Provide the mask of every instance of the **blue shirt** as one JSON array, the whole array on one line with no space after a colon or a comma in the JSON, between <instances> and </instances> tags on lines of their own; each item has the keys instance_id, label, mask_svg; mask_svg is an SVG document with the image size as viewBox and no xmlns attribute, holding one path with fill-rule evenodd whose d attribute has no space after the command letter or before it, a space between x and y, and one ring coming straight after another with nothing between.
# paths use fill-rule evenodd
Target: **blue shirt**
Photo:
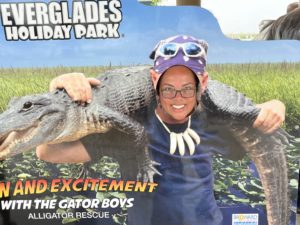
<instances>
[{"instance_id":1,"label":"blue shirt","mask_svg":"<svg viewBox=\"0 0 300 225\"><path fill-rule=\"evenodd\" d=\"M163 176L155 176L155 182L159 184L154 193L144 193L132 194L135 199L134 207L129 209L128 225L135 225L218 225L222 224L222 215L216 203L213 190L212 154L216 152L226 155L231 152L229 148L231 143L228 144L216 130L212 129L206 124L205 115L197 115L193 114L191 122L191 128L198 133L201 139L201 143L196 147L195 154L191 156L187 150L184 156L180 156L177 149L174 155L169 153L170 139L170 135L154 115L146 124L146 128L149 140L149 149L153 159L162 165L156 167ZM177 133L184 132L187 127L187 123L183 124L167 124L168 128L173 132Z\"/></svg>"},{"instance_id":2,"label":"blue shirt","mask_svg":"<svg viewBox=\"0 0 300 225\"><path fill-rule=\"evenodd\" d=\"M157 189L152 193L128 193L127 197L134 197L134 206L128 209L128 225L222 225L222 215L216 203L213 190L213 184L212 157L214 153L220 153L232 159L238 159L242 157L244 153L235 139L226 131L221 130L210 123L208 125L205 113L193 113L191 121L191 128L198 133L201 139L201 143L196 147L194 155L190 156L188 150L184 156L180 156L177 149L174 155L169 154L170 139L170 135L156 117L153 110L148 115L145 125L149 142L148 148L153 160L162 165L156 167L163 176L155 176L155 181L158 185ZM99 143L93 143L87 138L82 142L93 159L105 155L100 149L106 149L105 153L111 153L111 156L117 158L122 157L123 166L130 167L130 162L124 159L125 155L121 152L124 145L132 146L135 143L130 139L125 134L114 136L112 131L98 139ZM187 123L183 124L166 124L171 131L177 133L186 131ZM94 150L95 146L101 146L95 152Z\"/></svg>"}]
</instances>

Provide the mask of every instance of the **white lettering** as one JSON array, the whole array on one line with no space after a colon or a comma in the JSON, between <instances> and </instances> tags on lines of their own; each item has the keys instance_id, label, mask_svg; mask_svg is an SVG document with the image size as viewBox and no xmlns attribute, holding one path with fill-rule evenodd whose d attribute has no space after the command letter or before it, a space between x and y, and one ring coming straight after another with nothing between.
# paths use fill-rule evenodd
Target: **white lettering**
<instances>
[{"instance_id":1,"label":"white lettering","mask_svg":"<svg viewBox=\"0 0 300 225\"><path fill-rule=\"evenodd\" d=\"M9 12L10 6L10 4L2 4L0 5L1 7L1 14L2 22L3 26L6 26L13 25L12 21L10 20L11 14L10 10Z\"/></svg>"},{"instance_id":2,"label":"white lettering","mask_svg":"<svg viewBox=\"0 0 300 225\"><path fill-rule=\"evenodd\" d=\"M73 22L74 24L79 23L84 23L86 22L85 18L85 14L83 8L82 2L73 2Z\"/></svg>"},{"instance_id":3,"label":"white lettering","mask_svg":"<svg viewBox=\"0 0 300 225\"><path fill-rule=\"evenodd\" d=\"M110 16L111 23L112 22L116 23L121 21L122 19L122 14L119 8L121 7L121 5L120 1L115 0L111 0L109 3L109 10L113 13Z\"/></svg>"},{"instance_id":4,"label":"white lettering","mask_svg":"<svg viewBox=\"0 0 300 225\"><path fill-rule=\"evenodd\" d=\"M86 22L89 23L95 23L99 20L98 13L97 3L92 1L89 1L85 2L86 18Z\"/></svg>"}]
</instances>

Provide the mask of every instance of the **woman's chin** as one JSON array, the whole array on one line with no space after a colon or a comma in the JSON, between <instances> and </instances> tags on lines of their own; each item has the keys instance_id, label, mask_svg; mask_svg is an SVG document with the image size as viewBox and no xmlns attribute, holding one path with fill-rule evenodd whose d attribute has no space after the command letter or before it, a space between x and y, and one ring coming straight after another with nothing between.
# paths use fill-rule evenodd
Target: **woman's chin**
<instances>
[{"instance_id":1,"label":"woman's chin","mask_svg":"<svg viewBox=\"0 0 300 225\"><path fill-rule=\"evenodd\" d=\"M184 111L182 112L173 112L169 114L170 116L171 121L172 119L172 123L183 123L187 120L188 114L188 113Z\"/></svg>"}]
</instances>

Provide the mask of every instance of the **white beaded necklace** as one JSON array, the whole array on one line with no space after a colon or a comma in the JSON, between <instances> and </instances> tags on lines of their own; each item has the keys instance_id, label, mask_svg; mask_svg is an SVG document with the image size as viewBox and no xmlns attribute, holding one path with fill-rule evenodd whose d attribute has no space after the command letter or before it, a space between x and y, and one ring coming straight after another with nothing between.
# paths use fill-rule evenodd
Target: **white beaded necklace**
<instances>
[{"instance_id":1,"label":"white beaded necklace","mask_svg":"<svg viewBox=\"0 0 300 225\"><path fill-rule=\"evenodd\" d=\"M182 133L175 133L170 131L170 130L165 124L159 116L155 110L155 114L157 118L166 130L170 135L170 147L169 151L171 155L175 154L178 145L179 154L182 156L185 154L185 146L184 141L185 141L189 149L190 156L191 155L193 155L195 151L195 144L198 145L200 144L200 138L198 134L192 129L190 128L191 120L191 116L189 116L187 129Z\"/></svg>"}]
</instances>

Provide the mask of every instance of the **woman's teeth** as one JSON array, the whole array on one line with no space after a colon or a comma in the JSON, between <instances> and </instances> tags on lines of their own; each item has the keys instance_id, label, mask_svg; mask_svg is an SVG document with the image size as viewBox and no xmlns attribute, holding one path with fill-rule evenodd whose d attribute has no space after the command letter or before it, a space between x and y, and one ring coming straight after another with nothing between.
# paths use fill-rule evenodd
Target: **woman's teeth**
<instances>
[{"instance_id":1,"label":"woman's teeth","mask_svg":"<svg viewBox=\"0 0 300 225\"><path fill-rule=\"evenodd\" d=\"M172 105L173 108L177 109L181 109L185 106L183 105Z\"/></svg>"}]
</instances>

